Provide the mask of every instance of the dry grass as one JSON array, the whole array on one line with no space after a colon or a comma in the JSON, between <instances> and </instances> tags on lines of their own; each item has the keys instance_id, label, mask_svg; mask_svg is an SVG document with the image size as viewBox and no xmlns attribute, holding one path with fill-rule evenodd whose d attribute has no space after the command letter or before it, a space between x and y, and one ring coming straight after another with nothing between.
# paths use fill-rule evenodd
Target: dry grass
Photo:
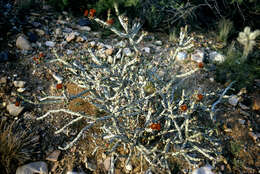
<instances>
[{"instance_id":1,"label":"dry grass","mask_svg":"<svg viewBox=\"0 0 260 174\"><path fill-rule=\"evenodd\" d=\"M218 24L218 29L219 33L217 37L217 40L223 42L225 45L227 42L227 40L229 35L233 28L233 22L227 19L221 19Z\"/></svg>"},{"instance_id":2,"label":"dry grass","mask_svg":"<svg viewBox=\"0 0 260 174\"><path fill-rule=\"evenodd\" d=\"M26 131L17 131L16 126L17 128L17 123L14 121L10 124L5 121L1 120L0 123L0 170L2 174L6 174L15 173L15 169L20 165L29 160L30 158L32 147L32 142L31 138Z\"/></svg>"}]
</instances>

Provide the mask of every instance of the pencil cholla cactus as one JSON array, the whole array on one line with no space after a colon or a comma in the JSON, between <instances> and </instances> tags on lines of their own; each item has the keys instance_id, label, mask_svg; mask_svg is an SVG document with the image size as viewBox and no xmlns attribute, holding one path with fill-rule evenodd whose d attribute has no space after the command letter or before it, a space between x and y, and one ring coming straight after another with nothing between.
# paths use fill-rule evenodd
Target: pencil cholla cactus
<instances>
[{"instance_id":1,"label":"pencil cholla cactus","mask_svg":"<svg viewBox=\"0 0 260 174\"><path fill-rule=\"evenodd\" d=\"M257 37L260 35L260 30L256 30L253 32L250 31L250 26L249 28L248 26L244 28L244 31L239 33L239 37L237 38L238 42L244 46L243 57L242 56L242 61L245 61L248 55L253 49L253 48L255 45L256 44L255 39Z\"/></svg>"}]
</instances>

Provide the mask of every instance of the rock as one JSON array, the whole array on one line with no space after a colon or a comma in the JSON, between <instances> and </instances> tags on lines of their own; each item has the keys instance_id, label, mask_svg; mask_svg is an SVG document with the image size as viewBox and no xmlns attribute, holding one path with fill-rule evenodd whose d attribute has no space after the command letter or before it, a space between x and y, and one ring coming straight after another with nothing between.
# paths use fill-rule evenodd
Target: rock
<instances>
[{"instance_id":1,"label":"rock","mask_svg":"<svg viewBox=\"0 0 260 174\"><path fill-rule=\"evenodd\" d=\"M7 111L8 111L10 115L15 116L17 116L23 111L24 107L19 106L15 106L15 104L11 104L7 105Z\"/></svg>"},{"instance_id":2,"label":"rock","mask_svg":"<svg viewBox=\"0 0 260 174\"><path fill-rule=\"evenodd\" d=\"M85 18L81 18L80 20L79 18L78 25L83 26L88 26L92 23L91 22L89 19Z\"/></svg>"},{"instance_id":3,"label":"rock","mask_svg":"<svg viewBox=\"0 0 260 174\"><path fill-rule=\"evenodd\" d=\"M124 47L123 52L126 56L131 57L133 54L130 49L131 48L125 48Z\"/></svg>"},{"instance_id":4,"label":"rock","mask_svg":"<svg viewBox=\"0 0 260 174\"><path fill-rule=\"evenodd\" d=\"M35 43L38 39L38 37L35 33L29 32L28 31L27 36L29 39L29 41Z\"/></svg>"},{"instance_id":5,"label":"rock","mask_svg":"<svg viewBox=\"0 0 260 174\"><path fill-rule=\"evenodd\" d=\"M80 36L79 35L76 39L76 42L84 42L85 40L86 39Z\"/></svg>"},{"instance_id":6,"label":"rock","mask_svg":"<svg viewBox=\"0 0 260 174\"><path fill-rule=\"evenodd\" d=\"M62 32L60 28L56 28L55 30L55 34L58 36L62 34Z\"/></svg>"},{"instance_id":7,"label":"rock","mask_svg":"<svg viewBox=\"0 0 260 174\"><path fill-rule=\"evenodd\" d=\"M90 41L92 42L89 42L90 47L94 47L96 45L95 41Z\"/></svg>"},{"instance_id":8,"label":"rock","mask_svg":"<svg viewBox=\"0 0 260 174\"><path fill-rule=\"evenodd\" d=\"M8 52L6 51L1 51L0 54L0 62L5 62L9 60Z\"/></svg>"},{"instance_id":9,"label":"rock","mask_svg":"<svg viewBox=\"0 0 260 174\"><path fill-rule=\"evenodd\" d=\"M209 52L209 56L210 62L221 63L223 63L225 60L225 56L215 51L214 51L210 53Z\"/></svg>"},{"instance_id":10,"label":"rock","mask_svg":"<svg viewBox=\"0 0 260 174\"><path fill-rule=\"evenodd\" d=\"M111 56L113 52L113 48L109 49L107 49L106 48L105 53L107 56Z\"/></svg>"},{"instance_id":11,"label":"rock","mask_svg":"<svg viewBox=\"0 0 260 174\"><path fill-rule=\"evenodd\" d=\"M34 162L18 167L16 171L16 174L36 174L34 173L43 174L48 174L48 168L46 163L44 162L40 161L38 162Z\"/></svg>"},{"instance_id":12,"label":"rock","mask_svg":"<svg viewBox=\"0 0 260 174\"><path fill-rule=\"evenodd\" d=\"M37 22L33 21L35 22L32 22L32 24L35 28L39 28L41 25L41 23Z\"/></svg>"},{"instance_id":13,"label":"rock","mask_svg":"<svg viewBox=\"0 0 260 174\"><path fill-rule=\"evenodd\" d=\"M98 50L103 49L105 46L103 43L99 42L98 41L97 46Z\"/></svg>"},{"instance_id":14,"label":"rock","mask_svg":"<svg viewBox=\"0 0 260 174\"><path fill-rule=\"evenodd\" d=\"M46 159L46 160L54 162L58 161L58 158L61 152L60 150L56 150L54 151L49 155L48 156Z\"/></svg>"},{"instance_id":15,"label":"rock","mask_svg":"<svg viewBox=\"0 0 260 174\"><path fill-rule=\"evenodd\" d=\"M66 37L66 41L69 42L70 42L75 39L76 36L74 32L72 33L71 33Z\"/></svg>"},{"instance_id":16,"label":"rock","mask_svg":"<svg viewBox=\"0 0 260 174\"><path fill-rule=\"evenodd\" d=\"M17 92L22 93L27 89L25 88L19 88L18 87Z\"/></svg>"},{"instance_id":17,"label":"rock","mask_svg":"<svg viewBox=\"0 0 260 174\"><path fill-rule=\"evenodd\" d=\"M44 31L40 29L35 29L35 32L40 36L44 36L45 35L45 31Z\"/></svg>"},{"instance_id":18,"label":"rock","mask_svg":"<svg viewBox=\"0 0 260 174\"><path fill-rule=\"evenodd\" d=\"M231 95L233 96L230 96L228 100L229 104L233 105L231 106L236 106L239 100L239 98L235 95Z\"/></svg>"},{"instance_id":19,"label":"rock","mask_svg":"<svg viewBox=\"0 0 260 174\"><path fill-rule=\"evenodd\" d=\"M200 50L194 50L196 51L192 54L191 55L191 60L198 62L198 63L203 62L204 56L204 52Z\"/></svg>"},{"instance_id":20,"label":"rock","mask_svg":"<svg viewBox=\"0 0 260 174\"><path fill-rule=\"evenodd\" d=\"M54 47L55 46L55 42L51 41L47 41L46 40L45 45L49 47Z\"/></svg>"},{"instance_id":21,"label":"rock","mask_svg":"<svg viewBox=\"0 0 260 174\"><path fill-rule=\"evenodd\" d=\"M155 45L160 46L162 46L162 41L158 40L159 41L155 41Z\"/></svg>"},{"instance_id":22,"label":"rock","mask_svg":"<svg viewBox=\"0 0 260 174\"><path fill-rule=\"evenodd\" d=\"M14 81L13 83L15 87L19 88L23 88L25 86L26 82L24 81Z\"/></svg>"},{"instance_id":23,"label":"rock","mask_svg":"<svg viewBox=\"0 0 260 174\"><path fill-rule=\"evenodd\" d=\"M6 77L1 77L0 80L0 84L6 84L7 82L7 77L5 76Z\"/></svg>"},{"instance_id":24,"label":"rock","mask_svg":"<svg viewBox=\"0 0 260 174\"><path fill-rule=\"evenodd\" d=\"M181 61L183 61L187 59L187 53L185 52L178 52L177 57L176 55L176 60Z\"/></svg>"},{"instance_id":25,"label":"rock","mask_svg":"<svg viewBox=\"0 0 260 174\"><path fill-rule=\"evenodd\" d=\"M21 49L22 50L31 50L32 48L29 41L24 37L23 36L19 36L16 41L16 44L17 48Z\"/></svg>"},{"instance_id":26,"label":"rock","mask_svg":"<svg viewBox=\"0 0 260 174\"><path fill-rule=\"evenodd\" d=\"M147 53L150 53L150 48L148 47L143 47L145 48L141 49Z\"/></svg>"},{"instance_id":27,"label":"rock","mask_svg":"<svg viewBox=\"0 0 260 174\"><path fill-rule=\"evenodd\" d=\"M75 51L69 50L67 50L67 55L73 54L74 52Z\"/></svg>"},{"instance_id":28,"label":"rock","mask_svg":"<svg viewBox=\"0 0 260 174\"><path fill-rule=\"evenodd\" d=\"M77 28L82 31L91 31L91 28L88 26L82 26L78 25Z\"/></svg>"},{"instance_id":29,"label":"rock","mask_svg":"<svg viewBox=\"0 0 260 174\"><path fill-rule=\"evenodd\" d=\"M210 170L212 170L212 166L208 165L206 165L206 166L198 168L192 171L192 174L215 174Z\"/></svg>"}]
</instances>

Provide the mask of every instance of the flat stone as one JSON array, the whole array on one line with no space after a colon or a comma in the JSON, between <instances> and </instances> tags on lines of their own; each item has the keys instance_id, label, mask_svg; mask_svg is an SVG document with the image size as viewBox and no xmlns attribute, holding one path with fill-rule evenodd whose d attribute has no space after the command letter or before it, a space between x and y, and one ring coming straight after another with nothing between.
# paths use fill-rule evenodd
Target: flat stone
<instances>
[{"instance_id":1,"label":"flat stone","mask_svg":"<svg viewBox=\"0 0 260 174\"><path fill-rule=\"evenodd\" d=\"M15 104L11 104L7 105L7 111L8 111L10 115L15 116L17 116L23 111L24 107L19 106L15 106Z\"/></svg>"},{"instance_id":2,"label":"flat stone","mask_svg":"<svg viewBox=\"0 0 260 174\"><path fill-rule=\"evenodd\" d=\"M62 34L62 32L60 28L56 28L55 30L55 34L58 36Z\"/></svg>"},{"instance_id":3,"label":"flat stone","mask_svg":"<svg viewBox=\"0 0 260 174\"><path fill-rule=\"evenodd\" d=\"M162 41L158 40L159 41L155 41L155 45L160 46L162 46Z\"/></svg>"},{"instance_id":4,"label":"flat stone","mask_svg":"<svg viewBox=\"0 0 260 174\"><path fill-rule=\"evenodd\" d=\"M4 84L7 83L7 77L1 77L0 80L0 84Z\"/></svg>"},{"instance_id":5,"label":"flat stone","mask_svg":"<svg viewBox=\"0 0 260 174\"><path fill-rule=\"evenodd\" d=\"M67 50L67 55L73 54L75 52L72 50Z\"/></svg>"},{"instance_id":6,"label":"flat stone","mask_svg":"<svg viewBox=\"0 0 260 174\"><path fill-rule=\"evenodd\" d=\"M82 31L89 31L87 32L91 31L91 28L88 26L82 26L78 25L77 28Z\"/></svg>"},{"instance_id":7,"label":"flat stone","mask_svg":"<svg viewBox=\"0 0 260 174\"><path fill-rule=\"evenodd\" d=\"M20 88L24 88L24 87L26 83L25 81L14 81L13 83L15 87Z\"/></svg>"},{"instance_id":8,"label":"flat stone","mask_svg":"<svg viewBox=\"0 0 260 174\"><path fill-rule=\"evenodd\" d=\"M74 32L72 33L71 33L66 37L66 41L69 42L70 42L75 39L76 36Z\"/></svg>"},{"instance_id":9,"label":"flat stone","mask_svg":"<svg viewBox=\"0 0 260 174\"><path fill-rule=\"evenodd\" d=\"M198 63L203 62L204 56L204 52L200 50L194 50L196 51L192 54L191 55L191 60L198 62Z\"/></svg>"},{"instance_id":10,"label":"flat stone","mask_svg":"<svg viewBox=\"0 0 260 174\"><path fill-rule=\"evenodd\" d=\"M215 174L210 170L212 170L212 166L208 165L206 165L206 166L198 168L192 171L192 174Z\"/></svg>"},{"instance_id":11,"label":"flat stone","mask_svg":"<svg viewBox=\"0 0 260 174\"><path fill-rule=\"evenodd\" d=\"M86 40L82 37L80 36L79 36L76 38L76 42L82 42Z\"/></svg>"},{"instance_id":12,"label":"flat stone","mask_svg":"<svg viewBox=\"0 0 260 174\"><path fill-rule=\"evenodd\" d=\"M18 87L17 92L22 93L27 89L25 88L19 88Z\"/></svg>"},{"instance_id":13,"label":"flat stone","mask_svg":"<svg viewBox=\"0 0 260 174\"><path fill-rule=\"evenodd\" d=\"M87 174L84 172L79 172L69 171L65 174Z\"/></svg>"},{"instance_id":14,"label":"flat stone","mask_svg":"<svg viewBox=\"0 0 260 174\"><path fill-rule=\"evenodd\" d=\"M42 161L38 161L40 162L34 162L18 167L16 171L16 174L36 174L34 173L39 174L48 174L48 168L46 163Z\"/></svg>"},{"instance_id":15,"label":"flat stone","mask_svg":"<svg viewBox=\"0 0 260 174\"><path fill-rule=\"evenodd\" d=\"M229 104L233 105L231 106L236 106L238 104L239 98L235 95L231 95L233 96L230 96L228 100Z\"/></svg>"},{"instance_id":16,"label":"flat stone","mask_svg":"<svg viewBox=\"0 0 260 174\"><path fill-rule=\"evenodd\" d=\"M35 32L40 36L44 36L45 35L45 31L40 29L35 29Z\"/></svg>"},{"instance_id":17,"label":"flat stone","mask_svg":"<svg viewBox=\"0 0 260 174\"><path fill-rule=\"evenodd\" d=\"M141 49L147 53L151 53L150 52L151 49L148 47L143 47L145 48Z\"/></svg>"},{"instance_id":18,"label":"flat stone","mask_svg":"<svg viewBox=\"0 0 260 174\"><path fill-rule=\"evenodd\" d=\"M176 60L179 61L183 61L187 59L187 53L185 52L178 52L177 57L176 55Z\"/></svg>"},{"instance_id":19,"label":"flat stone","mask_svg":"<svg viewBox=\"0 0 260 174\"><path fill-rule=\"evenodd\" d=\"M47 41L46 40L45 45L49 47L54 47L55 46L55 42L51 41Z\"/></svg>"},{"instance_id":20,"label":"flat stone","mask_svg":"<svg viewBox=\"0 0 260 174\"><path fill-rule=\"evenodd\" d=\"M49 155L48 156L46 159L46 160L54 162L58 161L58 158L61 152L60 150L56 150L54 151Z\"/></svg>"},{"instance_id":21,"label":"flat stone","mask_svg":"<svg viewBox=\"0 0 260 174\"><path fill-rule=\"evenodd\" d=\"M19 36L16 41L16 44L17 48L21 49L22 50L31 50L32 48L29 41L24 37L23 36Z\"/></svg>"}]
</instances>

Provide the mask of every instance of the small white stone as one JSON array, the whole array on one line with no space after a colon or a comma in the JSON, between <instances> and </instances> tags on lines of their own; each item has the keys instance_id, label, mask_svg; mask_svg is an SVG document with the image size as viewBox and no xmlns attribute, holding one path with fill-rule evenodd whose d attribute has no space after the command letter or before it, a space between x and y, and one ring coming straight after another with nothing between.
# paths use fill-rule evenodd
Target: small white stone
<instances>
[{"instance_id":1,"label":"small white stone","mask_svg":"<svg viewBox=\"0 0 260 174\"><path fill-rule=\"evenodd\" d=\"M149 47L145 47L141 50L143 50L147 53L150 53L150 48Z\"/></svg>"},{"instance_id":2,"label":"small white stone","mask_svg":"<svg viewBox=\"0 0 260 174\"><path fill-rule=\"evenodd\" d=\"M214 78L212 77L209 78L210 82L214 82Z\"/></svg>"},{"instance_id":3,"label":"small white stone","mask_svg":"<svg viewBox=\"0 0 260 174\"><path fill-rule=\"evenodd\" d=\"M73 54L74 52L75 51L69 50L67 50L67 55Z\"/></svg>"},{"instance_id":4,"label":"small white stone","mask_svg":"<svg viewBox=\"0 0 260 174\"><path fill-rule=\"evenodd\" d=\"M60 28L56 28L55 33L57 35L61 35L61 33L62 33Z\"/></svg>"},{"instance_id":5,"label":"small white stone","mask_svg":"<svg viewBox=\"0 0 260 174\"><path fill-rule=\"evenodd\" d=\"M15 106L15 104L11 104L7 105L7 111L8 111L10 115L15 116L17 116L23 111L24 107L19 106Z\"/></svg>"},{"instance_id":6,"label":"small white stone","mask_svg":"<svg viewBox=\"0 0 260 174\"><path fill-rule=\"evenodd\" d=\"M206 166L198 168L192 171L192 174L215 174L210 170L212 170L212 166L208 165L206 165Z\"/></svg>"},{"instance_id":7,"label":"small white stone","mask_svg":"<svg viewBox=\"0 0 260 174\"><path fill-rule=\"evenodd\" d=\"M92 41L88 44L92 47L94 47L96 45L95 41Z\"/></svg>"},{"instance_id":8,"label":"small white stone","mask_svg":"<svg viewBox=\"0 0 260 174\"><path fill-rule=\"evenodd\" d=\"M46 46L53 47L55 46L55 42L51 41L46 41L45 44Z\"/></svg>"},{"instance_id":9,"label":"small white stone","mask_svg":"<svg viewBox=\"0 0 260 174\"><path fill-rule=\"evenodd\" d=\"M69 171L65 174L87 174L84 172L77 172Z\"/></svg>"},{"instance_id":10,"label":"small white stone","mask_svg":"<svg viewBox=\"0 0 260 174\"><path fill-rule=\"evenodd\" d=\"M239 98L235 95L231 95L233 96L230 96L228 100L229 102L229 104L233 105L231 106L236 106L239 100Z\"/></svg>"},{"instance_id":11,"label":"small white stone","mask_svg":"<svg viewBox=\"0 0 260 174\"><path fill-rule=\"evenodd\" d=\"M177 57L176 55L176 60L181 61L185 61L183 60L187 59L187 53L185 52L178 52Z\"/></svg>"},{"instance_id":12,"label":"small white stone","mask_svg":"<svg viewBox=\"0 0 260 174\"><path fill-rule=\"evenodd\" d=\"M91 31L91 28L88 26L83 26L77 25L77 28L82 31L89 31L87 32Z\"/></svg>"},{"instance_id":13,"label":"small white stone","mask_svg":"<svg viewBox=\"0 0 260 174\"><path fill-rule=\"evenodd\" d=\"M44 36L45 34L45 32L43 30L39 29L35 29L35 32L40 36Z\"/></svg>"},{"instance_id":14,"label":"small white stone","mask_svg":"<svg viewBox=\"0 0 260 174\"><path fill-rule=\"evenodd\" d=\"M158 40L159 41L155 41L155 44L159 46L163 45L162 44L162 41Z\"/></svg>"},{"instance_id":15,"label":"small white stone","mask_svg":"<svg viewBox=\"0 0 260 174\"><path fill-rule=\"evenodd\" d=\"M191 60L198 62L198 63L203 62L204 56L204 52L200 50L194 50L196 51L192 54L191 55Z\"/></svg>"},{"instance_id":16,"label":"small white stone","mask_svg":"<svg viewBox=\"0 0 260 174\"><path fill-rule=\"evenodd\" d=\"M209 55L210 61L218 63L223 63L225 60L225 56L224 56L221 54L215 51L211 52Z\"/></svg>"},{"instance_id":17,"label":"small white stone","mask_svg":"<svg viewBox=\"0 0 260 174\"><path fill-rule=\"evenodd\" d=\"M18 87L17 92L22 93L27 89L25 88L19 88Z\"/></svg>"},{"instance_id":18,"label":"small white stone","mask_svg":"<svg viewBox=\"0 0 260 174\"><path fill-rule=\"evenodd\" d=\"M21 49L22 50L31 50L32 48L29 41L24 37L23 36L19 36L16 41L16 44L17 48Z\"/></svg>"},{"instance_id":19,"label":"small white stone","mask_svg":"<svg viewBox=\"0 0 260 174\"><path fill-rule=\"evenodd\" d=\"M14 81L13 83L15 87L19 88L23 88L25 86L26 82L24 81Z\"/></svg>"},{"instance_id":20,"label":"small white stone","mask_svg":"<svg viewBox=\"0 0 260 174\"><path fill-rule=\"evenodd\" d=\"M32 174L37 173L44 174L48 174L48 168L46 163L41 161L39 162L34 162L18 167L16 171L16 174Z\"/></svg>"}]
</instances>

